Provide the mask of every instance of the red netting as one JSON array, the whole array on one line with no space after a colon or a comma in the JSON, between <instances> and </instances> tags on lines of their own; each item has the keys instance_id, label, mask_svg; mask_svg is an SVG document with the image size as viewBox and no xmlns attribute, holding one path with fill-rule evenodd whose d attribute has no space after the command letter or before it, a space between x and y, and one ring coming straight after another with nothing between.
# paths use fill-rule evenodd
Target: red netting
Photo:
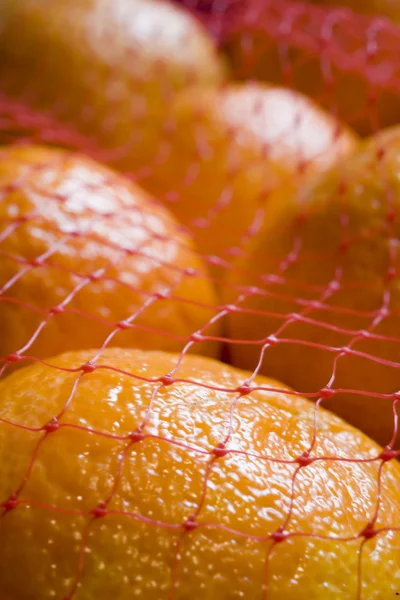
<instances>
[{"instance_id":1,"label":"red netting","mask_svg":"<svg viewBox=\"0 0 400 600\"><path fill-rule=\"evenodd\" d=\"M180 3L203 22L217 42L235 80L278 84L310 96L335 119L310 118L300 96L292 96L298 112L281 122L287 96L279 97L272 115L265 109L256 83L254 96L232 101L222 68L199 75L188 62L180 76L170 69L162 19L153 27L141 20L134 44L112 50L113 38L130 36L121 0L107 27L80 49L81 54L68 54L61 30L82 43L80 25L54 20L49 38L41 37L43 14L20 13L18 42L0 28L0 49L6 57L0 71L0 340L0 454L3 464L0 530L6 543L0 553L0 600L116 598L184 599L193 598L295 598L391 599L400 593L400 487L398 438L400 310L398 269L400 132L384 127L400 123L400 26L383 17L362 16L342 7L329 8L284 0L186 0ZM161 39L155 59L148 56L132 87L129 70L146 42ZM327 407L378 441L379 446L323 411ZM179 54L192 53L189 34L182 25ZM249 370L237 371L190 355L210 356ZM29 33L32 14L39 24L26 47L19 40ZM379 134L361 144L348 126L362 135ZM20 369L30 363L38 367L24 378ZM214 54L194 48L204 62ZM87 66L100 53L101 68ZM78 351L67 358L53 358L64 351ZM233 115L225 129L221 124L226 113ZM214 130L207 115L217 114ZM307 410L300 397L314 402ZM100 52L110 44L110 57ZM260 373L283 382L261 379Z\"/></svg>"}]
</instances>

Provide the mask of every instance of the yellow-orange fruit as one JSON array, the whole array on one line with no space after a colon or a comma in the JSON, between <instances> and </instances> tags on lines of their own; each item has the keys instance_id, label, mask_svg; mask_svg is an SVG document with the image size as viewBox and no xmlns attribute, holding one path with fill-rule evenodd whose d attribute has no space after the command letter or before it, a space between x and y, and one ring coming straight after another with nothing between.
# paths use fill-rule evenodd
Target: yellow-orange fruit
<instances>
[{"instance_id":1,"label":"yellow-orange fruit","mask_svg":"<svg viewBox=\"0 0 400 600\"><path fill-rule=\"evenodd\" d=\"M400 467L396 461L383 463L378 458L382 450L365 436L322 408L318 412L315 442L307 460L314 429L314 405L284 391L280 383L260 377L252 383L258 389L238 398L237 390L250 375L209 359L188 355L176 370L178 355L113 348L105 351L90 370L78 370L89 363L97 351L71 352L50 360L53 367L34 365L21 370L0 382L0 458L2 466L0 481L1 522L0 571L0 595L10 600L50 600L54 598L73 598L77 600L141 599L152 600L189 600L200 597L210 600L238 600L242 598L348 600L361 596L373 600L390 599L400 587L399 513ZM156 379L172 372L166 388Z\"/></svg>"},{"instance_id":2,"label":"yellow-orange fruit","mask_svg":"<svg viewBox=\"0 0 400 600\"><path fill-rule=\"evenodd\" d=\"M400 130L396 128L366 142L338 168L333 167L327 172L309 180L298 192L271 206L265 221L265 229L246 257L232 274L226 289L225 301L232 302L243 290L246 297L239 311L232 313L229 320L229 333L232 338L260 342L247 345L233 344L232 353L234 364L251 369L257 366L264 345L261 371L284 381L302 393L314 393L314 398L323 397L323 404L383 444L388 444L394 433L395 420L394 415L400 383L399 356L400 331L399 258L398 249L400 197L399 176L400 152ZM329 390L339 390L332 397Z\"/></svg>"},{"instance_id":3,"label":"yellow-orange fruit","mask_svg":"<svg viewBox=\"0 0 400 600\"><path fill-rule=\"evenodd\" d=\"M235 77L239 79L257 79L278 84L284 84L308 95L363 135L374 133L380 128L389 126L400 122L400 82L398 70L398 57L400 50L400 26L386 21L377 21L376 17L357 14L330 6L315 6L308 2L297 2L285 0L278 4L273 0L249 0L238 4L240 8L235 16L224 21L223 45L230 60Z\"/></svg>"},{"instance_id":4,"label":"yellow-orange fruit","mask_svg":"<svg viewBox=\"0 0 400 600\"><path fill-rule=\"evenodd\" d=\"M201 26L190 14L172 3L162 0L43 0L4 0L0 7L0 89L17 100L31 106L45 109L81 133L90 135L101 148L109 151L103 155L102 159L128 171L148 167L159 152L158 138L160 129L167 124L168 107L175 94L192 84L213 85L224 79L224 71L213 43Z\"/></svg>"},{"instance_id":5,"label":"yellow-orange fruit","mask_svg":"<svg viewBox=\"0 0 400 600\"><path fill-rule=\"evenodd\" d=\"M42 147L10 147L0 150L0 357L4 357L17 352L30 356L43 357L65 350L101 346L111 334L108 344L175 350L182 349L194 333L205 327L204 334L217 332L219 323L207 330L207 324L216 313L216 297L205 270L190 241L182 232L172 216L139 188L121 176L85 157ZM210 341L193 345L198 352L216 354L217 343Z\"/></svg>"},{"instance_id":6,"label":"yellow-orange fruit","mask_svg":"<svg viewBox=\"0 0 400 600\"><path fill-rule=\"evenodd\" d=\"M223 260L213 263L224 267L224 259L229 261L245 247L247 239L255 234L262 221L263 211L272 193L283 185L296 185L308 171L321 170L345 156L356 145L356 136L304 96L290 90L254 83L248 84L229 85L219 90L192 89L178 99L171 111L172 136L163 140L163 147L167 148L164 159L154 166L153 177L143 180L143 184L158 197L166 201L178 219L189 227L195 238L201 251Z\"/></svg>"}]
</instances>

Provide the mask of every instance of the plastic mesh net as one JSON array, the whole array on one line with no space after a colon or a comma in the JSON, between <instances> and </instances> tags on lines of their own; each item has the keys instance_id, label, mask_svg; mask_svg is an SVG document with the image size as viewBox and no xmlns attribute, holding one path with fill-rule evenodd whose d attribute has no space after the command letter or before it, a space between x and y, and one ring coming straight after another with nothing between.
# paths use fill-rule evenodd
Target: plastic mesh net
<instances>
[{"instance_id":1,"label":"plastic mesh net","mask_svg":"<svg viewBox=\"0 0 400 600\"><path fill-rule=\"evenodd\" d=\"M149 91L144 86L128 107L114 79L114 64L69 101L67 91L75 86L74 69L65 89L56 86L47 106L38 93L37 79L56 55L46 58L43 46L32 82L18 89L13 69L1 71L0 84L0 208L0 366L2 378L31 362L44 366L31 384L52 398L56 387L62 400L57 410L25 406L17 382L6 402L19 397L23 407L19 415L0 403L0 424L12 465L7 467L0 530L29 547L34 538L35 567L27 566L33 555L4 550L4 565L20 560L28 580L35 581L34 568L43 580L24 592L11 569L0 576L0 600L102 597L102 587L122 598L186 599L199 588L206 598L294 598L299 586L304 598L388 599L400 594L399 549L399 480L390 470L398 455L400 300L398 290L398 159L395 130L372 140L357 160L340 155L330 173L309 179L309 158L299 151L289 184L277 166L254 189L255 200L243 213L233 202L260 173L253 165L274 155L274 146L243 154L232 134L217 167L210 160L220 149L218 135L207 138L201 109L185 133L196 138L192 155L184 146L177 165L169 162L177 136L174 112L165 109L161 124L155 108L139 102ZM329 8L298 2L259 0L180 1L201 20L224 52L236 79L277 83L308 95L342 123L331 128L328 148L336 148L348 124L364 136L400 122L400 27L384 18L359 15L343 7ZM251 405L280 392L279 385L256 377L261 373L283 381L286 397L295 404L301 395L315 402L307 417L300 411L279 426L276 415L254 445L239 442L241 427L251 427ZM102 408L86 415L85 397L128 385L140 408L131 422L102 421ZM166 107L198 81L190 70L176 88L163 85L164 59L159 56L156 93ZM331 409L375 438L384 450L328 422L321 408ZM230 376L225 368L190 368L193 353L223 359L250 371ZM115 362L109 348L136 348L175 351L168 360L139 358L136 365L124 350ZM51 491L57 472L41 473L53 449L68 482ZM178 224L163 207L175 208L186 194L198 202L184 211L185 223ZM127 557L129 542L118 542L125 531L150 559L151 573L139 556ZM85 482L96 459L105 465L104 483L93 482L94 497ZM65 364L50 358L62 351L88 349ZM300 115L278 134L275 145L302 125ZM228 558L233 547L248 558L246 569ZM28 150L31 144L68 149L63 153ZM136 126L147 119L158 127L143 136ZM105 102L91 93L96 85L112 91ZM100 130L86 103L94 99L102 125ZM168 506L145 513L152 500L161 497ZM131 181L121 180L115 171L95 165L91 158L115 168ZM57 531L71 530L71 537L57 546ZM51 485L40 494L35 486L47 477ZM318 513L319 493L324 504L319 521L307 513ZM60 453L71 452L72 475ZM341 481L358 483L346 496ZM27 512L34 515L38 525L29 531ZM57 450L57 435L73 441ZM136 187L137 182L154 194L154 199ZM242 183L241 168L250 172ZM23 445L20 463L15 457Z\"/></svg>"}]
</instances>

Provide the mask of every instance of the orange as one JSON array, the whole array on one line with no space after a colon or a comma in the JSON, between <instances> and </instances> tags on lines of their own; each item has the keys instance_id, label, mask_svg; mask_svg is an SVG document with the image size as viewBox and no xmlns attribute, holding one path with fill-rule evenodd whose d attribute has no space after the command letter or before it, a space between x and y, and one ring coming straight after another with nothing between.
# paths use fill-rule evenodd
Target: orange
<instances>
[{"instance_id":1,"label":"orange","mask_svg":"<svg viewBox=\"0 0 400 600\"><path fill-rule=\"evenodd\" d=\"M29 357L43 357L65 350L101 346L106 342L112 345L180 350L189 342L193 350L215 355L219 345L206 337L218 332L218 322L208 328L209 320L217 315L217 300L204 268L187 236L183 234L172 216L141 189L119 175L87 158L66 152L37 147L11 147L0 150L0 356L15 362L19 356L8 356L18 352ZM190 336L197 332L199 337L192 341Z\"/></svg>"},{"instance_id":2,"label":"orange","mask_svg":"<svg viewBox=\"0 0 400 600\"><path fill-rule=\"evenodd\" d=\"M387 17L395 20L399 20L400 14L400 9L398 0L365 0L361 2L358 0L312 0L312 3L324 5L345 6L357 12L376 15L380 17Z\"/></svg>"},{"instance_id":3,"label":"orange","mask_svg":"<svg viewBox=\"0 0 400 600\"><path fill-rule=\"evenodd\" d=\"M154 166L153 176L141 182L158 197L165 200L178 219L189 227L195 238L201 251L213 257L210 261L220 275L255 233L262 222L263 209L275 189L290 182L295 185L306 171L322 169L346 155L356 144L355 135L305 97L293 91L255 83L246 85L236 84L228 85L219 90L211 89L193 89L178 98L171 111L172 137L163 138L162 146L168 148L163 162Z\"/></svg>"},{"instance_id":4,"label":"orange","mask_svg":"<svg viewBox=\"0 0 400 600\"><path fill-rule=\"evenodd\" d=\"M284 84L308 95L363 135L374 133L380 128L400 122L398 65L400 26L386 21L379 21L374 17L352 13L333 6L316 6L310 3L284 0L278 4L273 0L246 0L223 21L223 45L230 60L234 76L239 79L259 79L278 84Z\"/></svg>"},{"instance_id":5,"label":"orange","mask_svg":"<svg viewBox=\"0 0 400 600\"><path fill-rule=\"evenodd\" d=\"M366 142L339 167L333 167L326 173L311 179L295 194L272 206L265 220L265 228L245 258L232 274L225 291L224 301L231 303L244 293L239 310L229 315L229 334L235 341L232 348L233 363L238 366L255 369L261 357L261 349L265 346L261 367L262 372L281 379L303 394L313 394L314 399L323 397L323 404L383 444L388 444L394 433L394 412L400 388L399 351L400 326L399 259L398 249L400 197L399 173L400 155L400 130L396 128ZM240 339L254 342L241 345Z\"/></svg>"},{"instance_id":6,"label":"orange","mask_svg":"<svg viewBox=\"0 0 400 600\"><path fill-rule=\"evenodd\" d=\"M160 128L167 126L168 107L176 94L191 85L215 85L224 79L224 68L219 59L214 44L198 22L187 12L169 2L161 0L42 0L3 0L0 9L0 54L2 58L0 68L0 89L19 101L37 108L47 109L63 122L82 133L90 136L103 151L101 159L129 171L149 167L160 151L158 140Z\"/></svg>"},{"instance_id":7,"label":"orange","mask_svg":"<svg viewBox=\"0 0 400 600\"><path fill-rule=\"evenodd\" d=\"M21 370L0 382L0 455L1 459L0 496L2 504L0 562L0 595L10 600L103 599L189 600L200 597L209 600L237 600L241 598L351 600L360 597L370 600L390 599L400 587L399 513L400 467L396 461L383 463L378 458L382 450L362 434L322 408L318 412L316 441L307 460L314 428L314 407L308 401L285 392L280 383L259 377L247 395L238 396L238 391L250 375L209 359L188 355L177 369L178 355L109 348L89 369L95 351L71 352L50 360L52 367L37 364Z\"/></svg>"},{"instance_id":8,"label":"orange","mask_svg":"<svg viewBox=\"0 0 400 600\"><path fill-rule=\"evenodd\" d=\"M218 275L262 222L262 206L271 191L299 169L299 161L326 164L343 154L355 143L353 135L315 105L298 94L257 84L246 86L224 86L224 68L211 41L198 23L184 10L158 0L120 0L111 4L105 0L51 2L47 0L38 4L32 0L7 0L4 11L6 25L0 38L0 49L4 55L0 72L0 80L10 95L37 107L47 107L65 122L95 139L95 147L80 140L76 143L99 159L133 175L147 189L162 199L195 236L201 251L211 256L210 263ZM44 49L51 48L50 57Z\"/></svg>"}]
</instances>

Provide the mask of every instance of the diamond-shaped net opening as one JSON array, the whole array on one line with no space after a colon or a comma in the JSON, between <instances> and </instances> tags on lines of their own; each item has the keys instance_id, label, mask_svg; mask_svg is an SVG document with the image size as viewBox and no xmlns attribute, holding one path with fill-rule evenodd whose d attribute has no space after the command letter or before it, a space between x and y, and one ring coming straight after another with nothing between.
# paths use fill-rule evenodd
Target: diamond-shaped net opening
<instances>
[{"instance_id":1,"label":"diamond-shaped net opening","mask_svg":"<svg viewBox=\"0 0 400 600\"><path fill-rule=\"evenodd\" d=\"M400 174L400 27L394 10L374 15L359 14L346 7L268 0L120 0L114 2L7 0L0 10L0 369L0 533L0 600L139 598L163 600L259 598L263 600L302 598L391 599L400 593L400 491L398 406L400 402L400 300L398 266Z\"/></svg>"}]
</instances>

